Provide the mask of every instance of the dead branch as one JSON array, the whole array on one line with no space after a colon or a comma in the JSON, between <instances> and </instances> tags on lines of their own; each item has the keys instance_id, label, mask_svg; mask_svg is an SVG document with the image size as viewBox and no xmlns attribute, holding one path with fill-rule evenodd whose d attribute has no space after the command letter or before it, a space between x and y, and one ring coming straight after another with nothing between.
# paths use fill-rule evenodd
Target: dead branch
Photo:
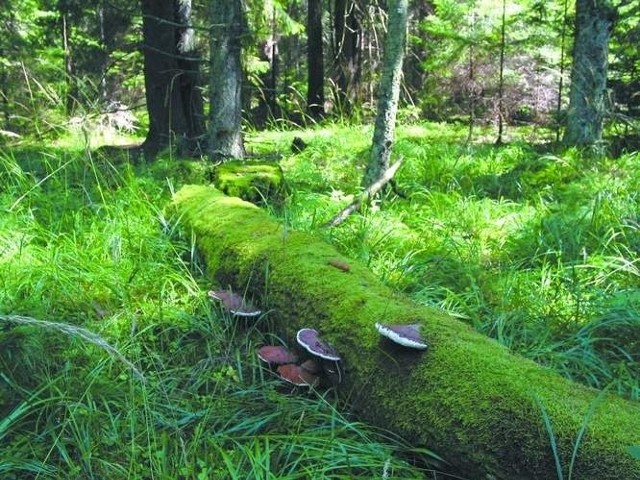
<instances>
[{"instance_id":1,"label":"dead branch","mask_svg":"<svg viewBox=\"0 0 640 480\"><path fill-rule=\"evenodd\" d=\"M400 167L403 161L403 157L401 157L381 175L379 179L372 184L350 204L333 217L330 221L323 225L324 228L334 227L339 225L345 221L351 213L358 210L364 202L368 201L373 197L389 182L390 182L397 171Z\"/></svg>"}]
</instances>

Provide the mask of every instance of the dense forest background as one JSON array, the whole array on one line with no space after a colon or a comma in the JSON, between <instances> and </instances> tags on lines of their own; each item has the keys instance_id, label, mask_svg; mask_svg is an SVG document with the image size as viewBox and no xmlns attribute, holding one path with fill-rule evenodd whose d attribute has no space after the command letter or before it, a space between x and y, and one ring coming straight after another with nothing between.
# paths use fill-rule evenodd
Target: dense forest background
<instances>
[{"instance_id":1,"label":"dense forest background","mask_svg":"<svg viewBox=\"0 0 640 480\"><path fill-rule=\"evenodd\" d=\"M470 125L533 125L556 129L558 136L565 123L569 94L576 8L573 2L434 1L412 3L409 8L408 37L401 96L402 121L430 120L466 123ZM1 20L5 31L0 48L1 64L0 85L4 139L17 135L56 135L68 126L77 127L92 121L127 130L144 127L143 33L141 7L134 2L98 2L90 4L68 0L47 2L25 1L3 10ZM242 106L244 125L262 128L266 125L306 125L324 117L355 120L369 118L374 113L387 14L384 2L344 1L327 2L248 1L242 36ZM606 97L606 123L627 139L638 113L638 6L633 2L611 2L616 18L610 41ZM201 71L199 81L203 94L208 97L209 60L209 7L208 3L163 2L176 12L181 4L188 5L188 14L182 19L192 32L193 52Z\"/></svg>"},{"instance_id":2,"label":"dense forest background","mask_svg":"<svg viewBox=\"0 0 640 480\"><path fill-rule=\"evenodd\" d=\"M18 0L2 3L0 49L0 478L515 478L620 478L620 471L640 472L640 439L633 423L640 393L640 214L640 2L629 0L388 0L140 0ZM526 393L516 401L480 388L466 377L481 362L463 354L451 372L452 392L432 387L417 360L414 381L447 412L423 410L438 421L396 424L373 408L358 409L368 387L379 381L357 376L366 361L351 357L341 389L332 384L308 390L287 385L255 356L259 346L292 346L273 311L263 311L257 324L242 322L206 294L230 285L214 285L196 237L169 205L186 183L206 183L257 204L286 240L294 230L331 245L337 258L321 266L354 277L364 271L391 292L446 319L441 330L429 324L440 345L427 338L426 362L454 329L463 347L491 344L486 351L552 378L537 397ZM270 276L268 267L237 288L250 300L265 298L252 282ZM369 324L357 331L328 334L333 341L377 335ZM382 366L401 365L376 342L371 358L385 355ZM553 397L556 385L575 389L576 396ZM502 386L500 371L482 378Z\"/></svg>"}]
</instances>

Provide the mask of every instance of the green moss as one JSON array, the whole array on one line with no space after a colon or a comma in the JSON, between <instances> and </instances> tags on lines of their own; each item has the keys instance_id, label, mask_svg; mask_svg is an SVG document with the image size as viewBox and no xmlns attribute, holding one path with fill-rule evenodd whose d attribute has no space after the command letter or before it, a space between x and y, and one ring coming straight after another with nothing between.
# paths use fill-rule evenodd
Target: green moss
<instances>
[{"instance_id":1,"label":"green moss","mask_svg":"<svg viewBox=\"0 0 640 480\"><path fill-rule=\"evenodd\" d=\"M269 199L270 203L278 205L283 203L287 190L282 171L278 164L271 162L243 161L231 161L219 165L214 172L214 186L228 195L238 197L255 204L264 204L265 199Z\"/></svg>"},{"instance_id":2,"label":"green moss","mask_svg":"<svg viewBox=\"0 0 640 480\"><path fill-rule=\"evenodd\" d=\"M213 280L249 293L263 306L280 334L292 338L296 330L304 326L317 328L327 340L335 345L344 358L345 380L339 390L360 417L412 440L417 445L425 445L437 451L470 478L556 478L552 451L539 403L543 405L552 422L560 455L567 469L577 434L598 392L565 379L547 369L510 354L506 349L439 310L418 306L380 284L365 267L341 256L336 250L312 235L287 231L258 208L239 199L227 197L213 188L189 186L179 191L173 203L185 225L196 233L198 245L205 257ZM640 462L627 454L626 446L640 443L640 405L609 395L595 408L573 468L574 479L640 478ZM404 350L381 341L373 326L375 322L409 323L418 321L430 346L425 353ZM331 265L329 259L338 259L350 264L348 273Z\"/></svg>"}]
</instances>

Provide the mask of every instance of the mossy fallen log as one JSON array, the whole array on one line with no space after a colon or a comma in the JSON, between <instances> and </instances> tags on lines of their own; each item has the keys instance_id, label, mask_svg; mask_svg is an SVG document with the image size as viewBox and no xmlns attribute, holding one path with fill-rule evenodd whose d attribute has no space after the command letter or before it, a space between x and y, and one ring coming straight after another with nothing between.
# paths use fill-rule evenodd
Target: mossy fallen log
<instances>
[{"instance_id":1,"label":"mossy fallen log","mask_svg":"<svg viewBox=\"0 0 640 480\"><path fill-rule=\"evenodd\" d=\"M572 382L532 362L513 355L497 343L471 330L468 326L435 309L419 306L380 284L366 268L341 256L335 249L313 235L288 230L252 204L225 195L210 187L186 186L176 194L172 207L183 226L195 232L198 246L206 260L209 273L217 286L244 291L266 310L277 332L292 339L298 327L315 327L344 357L344 380L338 389L360 418L400 434L414 444L434 449L469 479L557 479L557 469L545 416L553 431L555 448L566 477L582 427L587 423L572 464L572 479L640 479L640 462L627 453L628 446L640 444L640 405ZM430 346L425 352L402 350L382 341L374 327L375 322L419 323ZM348 268L337 268L338 261L348 264Z\"/></svg>"}]
</instances>

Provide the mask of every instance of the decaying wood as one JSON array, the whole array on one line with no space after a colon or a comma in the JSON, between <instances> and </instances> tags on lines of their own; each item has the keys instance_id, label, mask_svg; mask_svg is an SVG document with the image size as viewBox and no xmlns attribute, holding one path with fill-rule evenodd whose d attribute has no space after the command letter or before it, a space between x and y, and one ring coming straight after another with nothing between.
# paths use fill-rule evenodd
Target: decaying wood
<instances>
[{"instance_id":1,"label":"decaying wood","mask_svg":"<svg viewBox=\"0 0 640 480\"><path fill-rule=\"evenodd\" d=\"M379 179L372 184L350 204L342 210L323 226L326 228L338 226L346 220L350 214L356 211L366 202L378 194L383 187L393 179L393 177L402 164L403 158L401 157L383 173Z\"/></svg>"}]
</instances>

